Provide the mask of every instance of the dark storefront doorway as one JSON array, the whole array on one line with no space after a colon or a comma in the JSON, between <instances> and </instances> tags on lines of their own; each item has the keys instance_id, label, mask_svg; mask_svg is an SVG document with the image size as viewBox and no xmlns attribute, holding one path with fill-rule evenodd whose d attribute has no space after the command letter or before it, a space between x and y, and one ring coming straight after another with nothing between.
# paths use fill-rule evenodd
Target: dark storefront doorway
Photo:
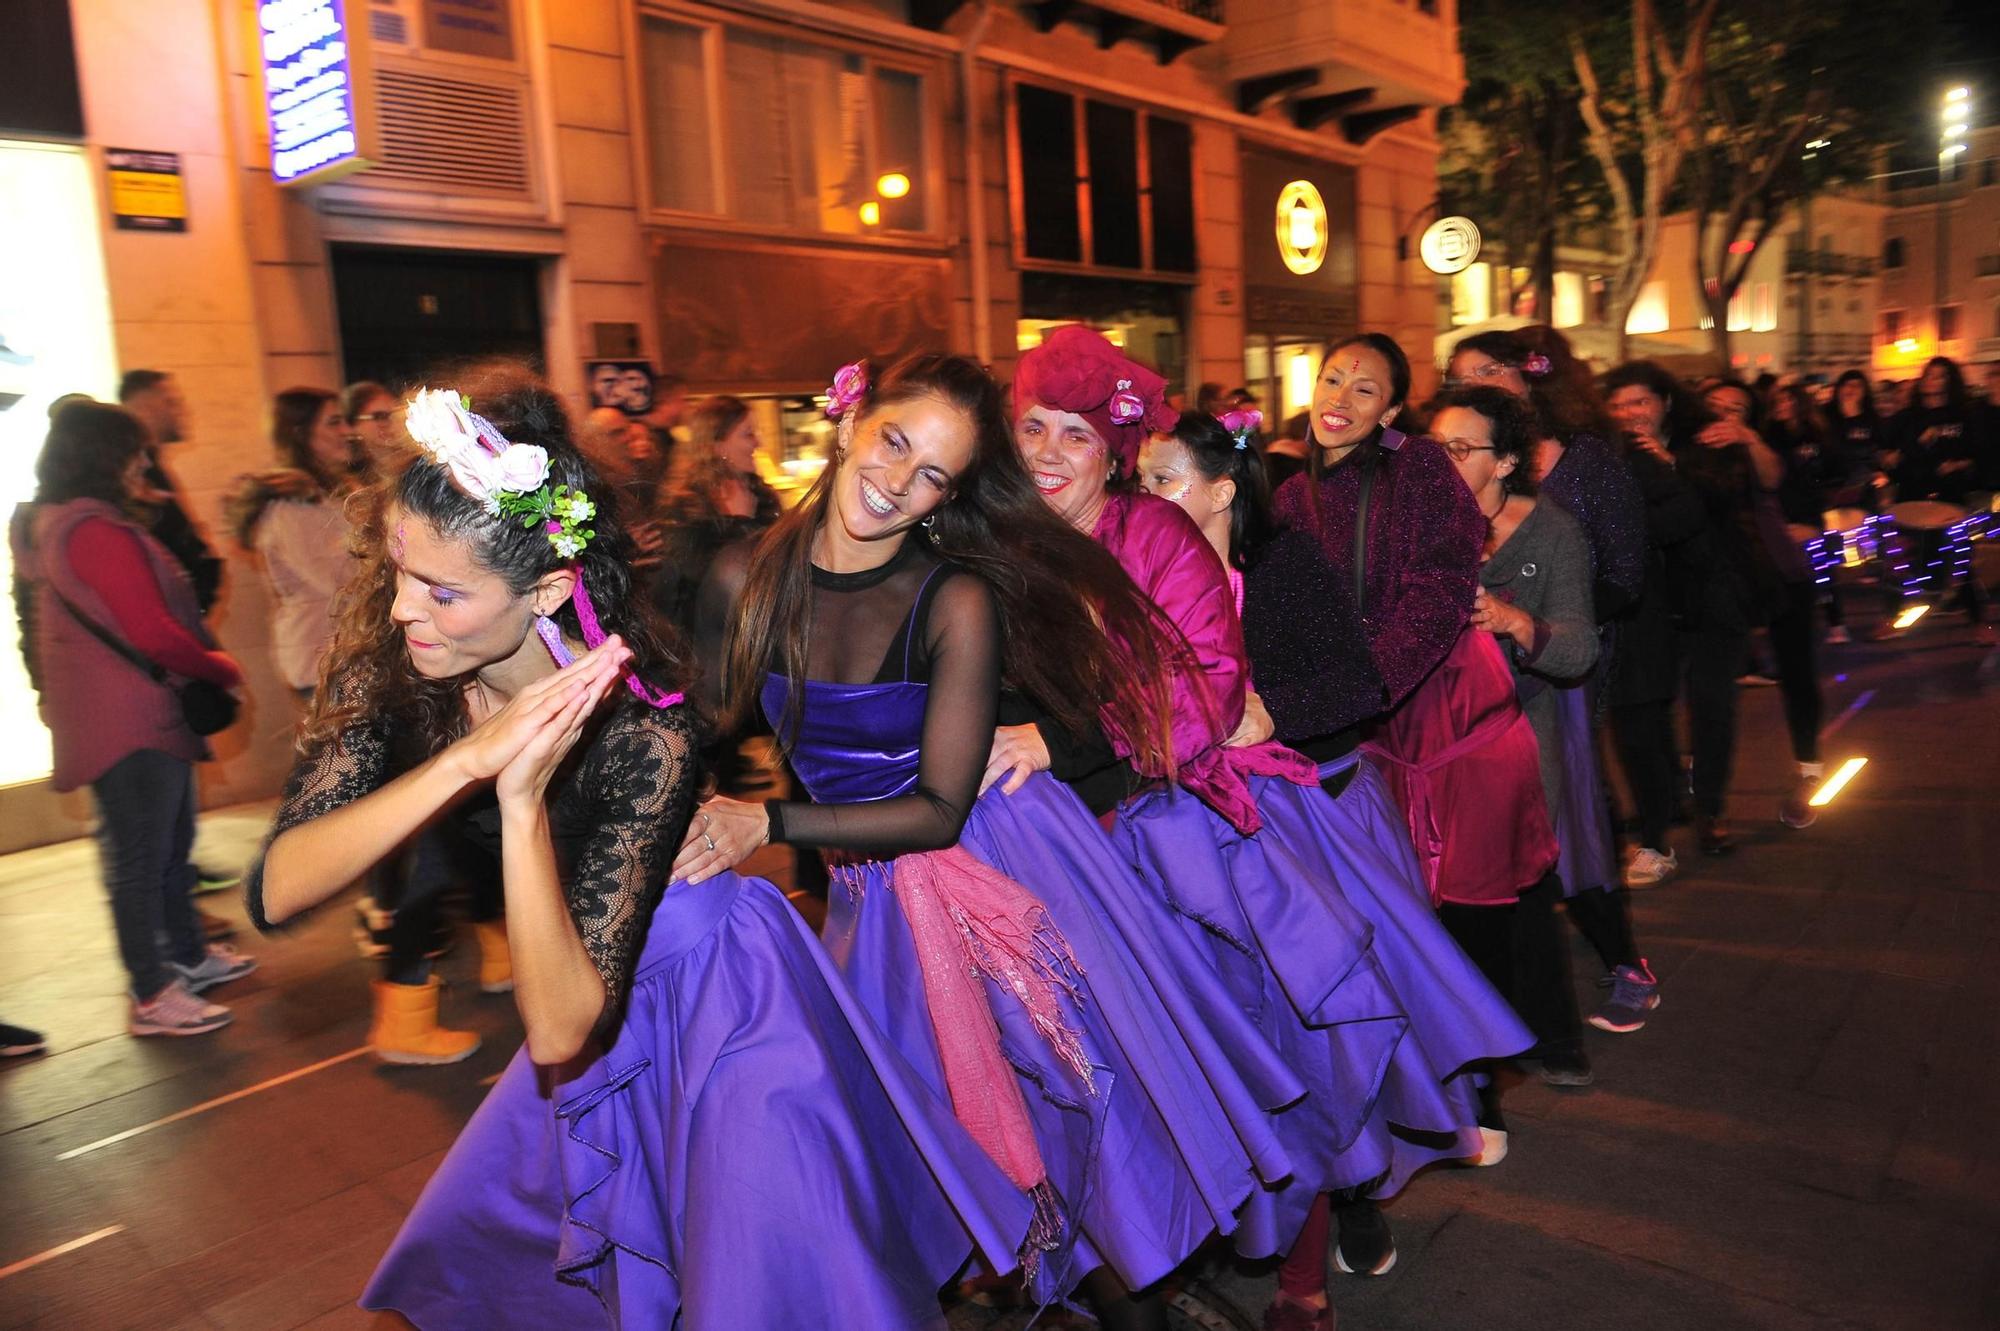
<instances>
[{"instance_id":1,"label":"dark storefront doorway","mask_svg":"<svg viewBox=\"0 0 2000 1331\"><path fill-rule=\"evenodd\" d=\"M538 259L478 253L335 246L332 258L343 364L348 380L372 379L402 389L466 361L501 356L523 359L540 372L544 369L544 336Z\"/></svg>"}]
</instances>

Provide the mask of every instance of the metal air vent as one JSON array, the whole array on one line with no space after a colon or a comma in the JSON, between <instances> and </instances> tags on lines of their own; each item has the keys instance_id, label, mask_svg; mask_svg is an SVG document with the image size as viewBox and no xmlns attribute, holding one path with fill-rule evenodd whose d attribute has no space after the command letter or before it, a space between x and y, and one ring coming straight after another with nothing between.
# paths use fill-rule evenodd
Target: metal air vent
<instances>
[{"instance_id":1,"label":"metal air vent","mask_svg":"<svg viewBox=\"0 0 2000 1331\"><path fill-rule=\"evenodd\" d=\"M418 188L525 196L531 193L525 109L525 88L517 83L484 82L384 66L376 74L376 95L382 150L381 159L363 177L370 184L404 184Z\"/></svg>"}]
</instances>

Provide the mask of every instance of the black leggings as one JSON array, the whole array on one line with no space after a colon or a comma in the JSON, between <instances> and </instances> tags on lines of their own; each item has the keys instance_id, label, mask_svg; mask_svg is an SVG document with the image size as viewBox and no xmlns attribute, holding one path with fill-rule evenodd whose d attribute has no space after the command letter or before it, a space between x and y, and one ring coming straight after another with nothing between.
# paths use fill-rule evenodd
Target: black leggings
<instances>
[{"instance_id":1,"label":"black leggings","mask_svg":"<svg viewBox=\"0 0 2000 1331\"><path fill-rule=\"evenodd\" d=\"M1567 899L1565 906L1570 919L1598 954L1607 971L1623 966L1637 967L1641 962L1632 932L1628 891L1616 887L1603 890L1592 889L1579 892Z\"/></svg>"},{"instance_id":2,"label":"black leggings","mask_svg":"<svg viewBox=\"0 0 2000 1331\"><path fill-rule=\"evenodd\" d=\"M1823 704L1815 657L1814 583L1788 584L1785 601L1768 626L1794 758L1799 763L1819 762L1818 743Z\"/></svg>"},{"instance_id":3,"label":"black leggings","mask_svg":"<svg viewBox=\"0 0 2000 1331\"><path fill-rule=\"evenodd\" d=\"M1618 757L1634 802L1639 828L1639 845L1664 853L1675 804L1675 782L1679 767L1679 751L1673 730L1671 698L1654 701L1612 706L1607 713Z\"/></svg>"},{"instance_id":4,"label":"black leggings","mask_svg":"<svg viewBox=\"0 0 2000 1331\"><path fill-rule=\"evenodd\" d=\"M1561 897L1560 879L1551 871L1510 905L1476 906L1445 902L1438 909L1440 922L1496 988L1512 1004L1543 1046L1575 1046L1581 1042L1581 1020L1571 979L1566 942L1558 926L1554 908Z\"/></svg>"},{"instance_id":5,"label":"black leggings","mask_svg":"<svg viewBox=\"0 0 2000 1331\"><path fill-rule=\"evenodd\" d=\"M1722 815L1730 783L1737 722L1738 680L1748 653L1748 634L1745 630L1704 628L1681 633L1681 664L1689 724L1696 813L1714 819Z\"/></svg>"}]
</instances>

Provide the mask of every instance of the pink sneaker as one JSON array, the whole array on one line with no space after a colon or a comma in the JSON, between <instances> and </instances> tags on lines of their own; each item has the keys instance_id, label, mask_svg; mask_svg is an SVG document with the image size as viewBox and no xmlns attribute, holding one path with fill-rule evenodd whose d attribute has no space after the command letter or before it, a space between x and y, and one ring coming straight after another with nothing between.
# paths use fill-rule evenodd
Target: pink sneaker
<instances>
[{"instance_id":1,"label":"pink sneaker","mask_svg":"<svg viewBox=\"0 0 2000 1331\"><path fill-rule=\"evenodd\" d=\"M134 1036L189 1036L211 1032L229 1024L233 1017L228 1009L205 1001L194 994L183 980L176 979L151 999L144 1002L134 1000L129 1029Z\"/></svg>"}]
</instances>

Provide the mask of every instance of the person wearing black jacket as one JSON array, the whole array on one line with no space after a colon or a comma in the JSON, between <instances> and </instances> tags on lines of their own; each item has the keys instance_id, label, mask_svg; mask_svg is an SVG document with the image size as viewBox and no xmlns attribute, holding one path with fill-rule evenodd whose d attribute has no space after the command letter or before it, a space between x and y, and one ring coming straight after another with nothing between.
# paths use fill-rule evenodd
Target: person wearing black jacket
<instances>
[{"instance_id":1,"label":"person wearing black jacket","mask_svg":"<svg viewBox=\"0 0 2000 1331\"><path fill-rule=\"evenodd\" d=\"M1896 502L1931 500L1964 507L1984 474L1991 472L2000 441L1989 437L1989 417L1968 394L1962 372L1955 362L1942 356L1930 359L1916 385L1912 404L1889 422L1882 467L1894 484ZM1981 645L1992 645L1996 634L1990 620L1989 597L1975 567L1967 572L1962 601Z\"/></svg>"},{"instance_id":2,"label":"person wearing black jacket","mask_svg":"<svg viewBox=\"0 0 2000 1331\"><path fill-rule=\"evenodd\" d=\"M161 448L183 440L187 426L187 404L173 375L154 369L133 369L121 376L118 401L147 427L149 438L145 478L149 491L140 502L150 532L188 572L202 617L210 615L219 594L224 566L189 515L181 490L162 463ZM215 891L234 884L241 875L197 864L198 891ZM231 935L235 928L222 916L197 910L203 929L211 940Z\"/></svg>"},{"instance_id":3,"label":"person wearing black jacket","mask_svg":"<svg viewBox=\"0 0 2000 1331\"><path fill-rule=\"evenodd\" d=\"M150 436L146 479L153 492L148 498L151 532L186 569L194 585L197 601L204 616L212 609L220 589L223 561L217 557L189 516L184 499L171 474L162 466L161 448L183 440L187 422L186 402L172 376L164 371L139 369L126 372L119 386L119 403L145 423Z\"/></svg>"}]
</instances>

